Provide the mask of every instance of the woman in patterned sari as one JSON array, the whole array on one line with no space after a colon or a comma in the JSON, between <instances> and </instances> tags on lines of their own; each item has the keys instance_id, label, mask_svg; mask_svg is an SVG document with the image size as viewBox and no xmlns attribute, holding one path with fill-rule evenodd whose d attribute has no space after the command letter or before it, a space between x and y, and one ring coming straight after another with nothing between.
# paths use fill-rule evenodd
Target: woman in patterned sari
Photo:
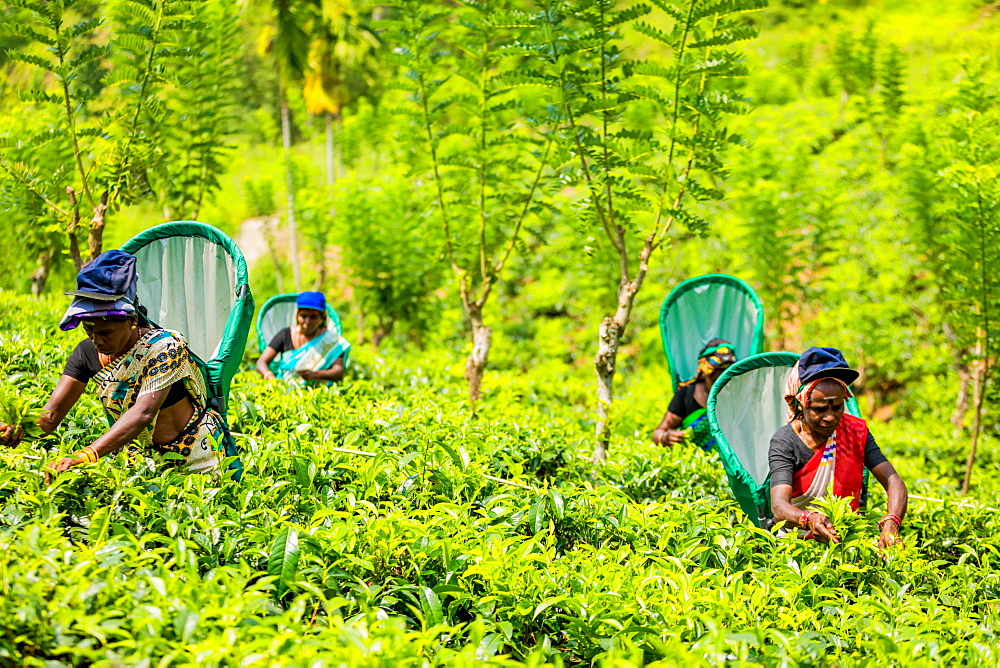
<instances>
[{"instance_id":1,"label":"woman in patterned sari","mask_svg":"<svg viewBox=\"0 0 1000 668\"><path fill-rule=\"evenodd\" d=\"M261 376L268 379L280 378L292 384L315 384L340 381L343 376L351 345L337 330L327 328L328 317L324 294L314 291L308 291L300 293L296 300L296 316L295 327L286 327L279 331L262 353L256 364L256 369Z\"/></svg>"},{"instance_id":2,"label":"woman in patterned sari","mask_svg":"<svg viewBox=\"0 0 1000 668\"><path fill-rule=\"evenodd\" d=\"M839 542L840 536L828 516L809 508L814 501L829 494L848 499L856 512L860 505L864 468L868 468L887 492L887 513L880 521L880 548L897 543L907 504L907 491L903 481L876 443L864 420L845 413L845 404L851 393L848 385L860 375L848 366L838 349L813 347L803 353L788 382L785 399L788 404L788 423L776 432L770 441L769 458L772 510L776 521L784 521L786 528L800 527L802 536L826 542Z\"/></svg>"},{"instance_id":3,"label":"woman in patterned sari","mask_svg":"<svg viewBox=\"0 0 1000 668\"><path fill-rule=\"evenodd\" d=\"M106 433L80 451L50 464L51 476L74 466L92 462L132 444L141 452L180 455L187 472L217 473L224 448L234 453L223 418L208 406L206 384L184 338L177 332L152 327L138 307L135 297L135 257L119 251L108 251L81 269L74 301L59 325L65 332L81 324L88 337L75 348L37 424L46 435L54 431L82 395L91 379L112 425ZM23 436L0 424L0 443L15 445Z\"/></svg>"}]
</instances>

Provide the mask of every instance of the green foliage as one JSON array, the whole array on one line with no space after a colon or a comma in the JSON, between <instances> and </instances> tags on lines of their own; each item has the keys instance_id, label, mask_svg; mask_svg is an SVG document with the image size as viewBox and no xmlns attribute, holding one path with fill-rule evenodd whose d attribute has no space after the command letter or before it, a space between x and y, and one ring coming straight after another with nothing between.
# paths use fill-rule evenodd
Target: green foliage
<instances>
[{"instance_id":1,"label":"green foliage","mask_svg":"<svg viewBox=\"0 0 1000 668\"><path fill-rule=\"evenodd\" d=\"M914 223L912 230L913 241L924 254L929 268L937 278L936 286L947 309L945 319L956 331L955 345L966 352L973 348L989 328L990 311L996 313L998 292L996 278L990 268L996 260L998 188L997 167L1000 156L995 147L998 138L994 105L997 94L996 86L987 84L973 71L967 74L949 97L943 114L918 126L904 152L903 175ZM991 355L997 342L990 340L980 354Z\"/></svg>"},{"instance_id":2,"label":"green foliage","mask_svg":"<svg viewBox=\"0 0 1000 668\"><path fill-rule=\"evenodd\" d=\"M277 205L275 200L274 183L270 180L264 179L259 181L251 180L247 181L244 186L245 190L246 208L254 217L260 217L273 215L277 209Z\"/></svg>"},{"instance_id":3,"label":"green foliage","mask_svg":"<svg viewBox=\"0 0 1000 668\"><path fill-rule=\"evenodd\" d=\"M337 212L335 237L343 250L342 263L352 287L355 306L365 313L365 319L373 322L372 338L379 342L397 328L419 342L432 329L437 312L435 292L443 285L441 256L442 242L437 226L428 224L421 215L425 208L427 194L413 188L402 173L393 173L371 181L351 177L337 181L333 203Z\"/></svg>"},{"instance_id":4,"label":"green foliage","mask_svg":"<svg viewBox=\"0 0 1000 668\"><path fill-rule=\"evenodd\" d=\"M870 22L858 38L852 29L845 29L836 36L831 54L831 61L843 92L847 95L854 95L866 93L876 85L876 57L878 46L874 23Z\"/></svg>"},{"instance_id":5,"label":"green foliage","mask_svg":"<svg viewBox=\"0 0 1000 668\"><path fill-rule=\"evenodd\" d=\"M673 19L668 30L640 19L650 10L644 4L617 11L614 3L598 0L572 4L564 11L555 5L547 6L539 19L556 41L538 48L544 79L550 86L565 123L564 156L559 162L572 166L573 180L587 189L588 197L580 213L597 229L603 229L611 244L621 253L628 239L640 233L656 249L676 219L695 232L706 226L684 199L708 200L722 196L710 179L725 177L720 153L739 138L728 133L722 124L725 115L744 111L741 100L724 85L725 80L746 74L739 55L724 48L752 37L756 31L737 22L739 13L764 6L755 0L701 6L693 1L686 10L665 4L659 7ZM629 61L623 50L622 29L627 24L674 55L668 66L654 59Z\"/></svg>"},{"instance_id":6,"label":"green foliage","mask_svg":"<svg viewBox=\"0 0 1000 668\"><path fill-rule=\"evenodd\" d=\"M385 84L380 80L384 70L377 65L381 55L377 52L381 44L372 24L373 5L355 0L335 0L321 3L320 15L312 32L312 42L309 49L309 70L306 74L303 91L308 111L313 114L324 112L340 117L343 109L363 96L377 101Z\"/></svg>"},{"instance_id":7,"label":"green foliage","mask_svg":"<svg viewBox=\"0 0 1000 668\"><path fill-rule=\"evenodd\" d=\"M537 200L552 138L539 128L546 120L526 113L516 78L517 57L524 54L517 42L522 22L505 2L468 3L454 17L425 2L403 3L399 17L391 23L394 39L401 47L398 60L407 75L397 86L406 94L399 110L409 122L412 149L408 157L411 175L421 174L436 188L435 214L442 223L447 258L457 275L464 301L484 303L517 241L522 225L544 210Z\"/></svg>"},{"instance_id":8,"label":"green foliage","mask_svg":"<svg viewBox=\"0 0 1000 668\"><path fill-rule=\"evenodd\" d=\"M155 199L155 191L190 214L206 192L216 189L222 166L218 159L227 120L224 111L232 58L229 51L236 36L232 23L233 14L216 3L190 3L183 0L121 0L96 7L73 0L52 3L10 2L21 20L5 23L2 31L24 37L25 45L7 50L7 57L39 72L37 82L21 89L22 113L38 118L38 126L5 128L0 144L0 174L4 175L2 205L45 234L32 234L34 246L41 247L39 292L57 251L64 247L78 267L83 262L79 234L86 229L91 257L101 251L107 215L139 201ZM190 49L193 40L210 43L203 51ZM184 130L163 131L167 121L177 122ZM170 117L179 108L183 112L177 120Z\"/></svg>"},{"instance_id":9,"label":"green foliage","mask_svg":"<svg viewBox=\"0 0 1000 668\"><path fill-rule=\"evenodd\" d=\"M203 202L220 188L220 178L228 167L228 154L232 147L225 141L236 129L235 93L238 86L237 55L233 46L239 41L236 5L219 2L204 2L194 5L193 25L179 35L177 47L165 67L172 69L178 86L165 102L173 121L162 126L159 143L173 148L173 155L161 164L162 174L158 200L168 220L181 219L198 220Z\"/></svg>"},{"instance_id":10,"label":"green foliage","mask_svg":"<svg viewBox=\"0 0 1000 668\"><path fill-rule=\"evenodd\" d=\"M911 501L901 549L879 555L874 525L884 500L876 487L869 516L853 516L842 501L828 505L845 541L830 547L759 531L738 518L716 457L690 449L662 449L627 431L616 431L614 454L599 472L581 457L590 438L587 374L505 372L470 421L462 389L440 365L441 351L379 366L359 349L368 376L339 387L294 391L245 373L238 378L230 405L247 472L242 483L190 475L117 456L71 470L46 487L39 472L45 463L101 434L96 399L86 395L69 419L94 417L88 432L61 431L61 435L0 453L0 649L3 661L18 665L171 662L205 665L639 665L657 662L862 665L869 662L995 664L998 580L996 513L985 507ZM52 387L72 341L40 325L57 303L14 298L0 317L1 332L21 331L19 342L0 337L0 354L26 345L26 364L42 372L1 379L18 394ZM948 443L915 438L911 429L898 428L880 441L916 493L929 493L915 473L949 459ZM642 416L658 409L653 375L625 396ZM990 480L983 496L996 496L996 481Z\"/></svg>"},{"instance_id":11,"label":"green foliage","mask_svg":"<svg viewBox=\"0 0 1000 668\"><path fill-rule=\"evenodd\" d=\"M283 90L302 77L308 68L309 30L311 24L317 17L318 3L313 0L298 3L285 0L260 0L253 5L256 11L266 10L269 15L269 23L267 29L260 35L262 50L266 52L279 73L279 84Z\"/></svg>"},{"instance_id":12,"label":"green foliage","mask_svg":"<svg viewBox=\"0 0 1000 668\"><path fill-rule=\"evenodd\" d=\"M12 427L15 432L22 431L28 436L39 436L41 432L36 423L42 412L43 402L36 396L26 393L15 392L9 387L0 387L0 423Z\"/></svg>"},{"instance_id":13,"label":"green foliage","mask_svg":"<svg viewBox=\"0 0 1000 668\"><path fill-rule=\"evenodd\" d=\"M808 280L802 274L808 265L799 254L806 245L806 236L803 232L805 203L809 201L808 161L803 154L777 157L772 147L763 142L751 153L738 159L734 165L732 198L734 211L744 224L739 246L744 249L746 264L758 293L768 308L770 334L775 349L786 349L785 328Z\"/></svg>"}]
</instances>

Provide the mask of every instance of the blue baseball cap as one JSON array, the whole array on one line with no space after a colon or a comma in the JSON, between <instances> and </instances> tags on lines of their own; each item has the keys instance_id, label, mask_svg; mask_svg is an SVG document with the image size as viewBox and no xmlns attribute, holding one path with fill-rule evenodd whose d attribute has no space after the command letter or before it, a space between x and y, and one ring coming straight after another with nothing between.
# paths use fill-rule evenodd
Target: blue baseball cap
<instances>
[{"instance_id":1,"label":"blue baseball cap","mask_svg":"<svg viewBox=\"0 0 1000 668\"><path fill-rule=\"evenodd\" d=\"M111 250L101 254L81 269L77 276L77 290L65 293L75 298L61 320L59 326L61 330L68 331L78 326L81 320L92 318L123 318L138 313L136 302L137 281L135 268L136 260L134 256L119 250Z\"/></svg>"},{"instance_id":2,"label":"blue baseball cap","mask_svg":"<svg viewBox=\"0 0 1000 668\"><path fill-rule=\"evenodd\" d=\"M136 258L132 255L119 250L111 250L102 253L82 268L77 276L77 290L64 294L100 301L114 301L124 298L131 302L135 300L137 286L136 281Z\"/></svg>"},{"instance_id":3,"label":"blue baseball cap","mask_svg":"<svg viewBox=\"0 0 1000 668\"><path fill-rule=\"evenodd\" d=\"M318 310L324 313L326 312L326 301L323 293L316 291L306 291L300 293L296 300L296 308L308 308Z\"/></svg>"},{"instance_id":4,"label":"blue baseball cap","mask_svg":"<svg viewBox=\"0 0 1000 668\"><path fill-rule=\"evenodd\" d=\"M815 346L808 349L799 357L799 379L802 384L808 383L818 378L836 378L849 385L859 377L859 372L850 368L840 350L833 348Z\"/></svg>"}]
</instances>

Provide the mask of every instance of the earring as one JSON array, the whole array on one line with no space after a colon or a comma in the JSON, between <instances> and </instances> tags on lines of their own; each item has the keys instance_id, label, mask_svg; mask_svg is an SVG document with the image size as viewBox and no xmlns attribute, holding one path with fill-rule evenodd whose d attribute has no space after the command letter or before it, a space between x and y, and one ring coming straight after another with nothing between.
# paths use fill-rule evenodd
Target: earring
<instances>
[{"instance_id":1,"label":"earring","mask_svg":"<svg viewBox=\"0 0 1000 668\"><path fill-rule=\"evenodd\" d=\"M137 327L135 323L133 323L131 327L131 330L135 330Z\"/></svg>"}]
</instances>

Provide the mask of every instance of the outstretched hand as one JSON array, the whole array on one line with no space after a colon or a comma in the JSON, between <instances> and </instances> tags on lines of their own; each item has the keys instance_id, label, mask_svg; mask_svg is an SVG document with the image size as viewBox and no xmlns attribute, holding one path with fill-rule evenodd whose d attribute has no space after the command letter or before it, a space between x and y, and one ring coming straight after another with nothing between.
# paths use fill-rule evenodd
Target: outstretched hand
<instances>
[{"instance_id":1,"label":"outstretched hand","mask_svg":"<svg viewBox=\"0 0 1000 668\"><path fill-rule=\"evenodd\" d=\"M813 537L823 543L838 543L842 540L829 517L819 512L813 512L809 514L807 521L807 527L812 533Z\"/></svg>"},{"instance_id":2,"label":"outstretched hand","mask_svg":"<svg viewBox=\"0 0 1000 668\"><path fill-rule=\"evenodd\" d=\"M64 457L50 463L44 473L45 480L46 484L50 484L58 475L72 467L87 463L87 460L70 457Z\"/></svg>"},{"instance_id":3,"label":"outstretched hand","mask_svg":"<svg viewBox=\"0 0 1000 668\"><path fill-rule=\"evenodd\" d=\"M20 426L10 425L6 425L0 422L0 445L4 445L10 447L16 447L23 439L25 435L24 429Z\"/></svg>"},{"instance_id":4,"label":"outstretched hand","mask_svg":"<svg viewBox=\"0 0 1000 668\"><path fill-rule=\"evenodd\" d=\"M671 446L683 443L684 439L683 433L679 430L657 428L653 433L653 440L655 444Z\"/></svg>"},{"instance_id":5,"label":"outstretched hand","mask_svg":"<svg viewBox=\"0 0 1000 668\"><path fill-rule=\"evenodd\" d=\"M900 527L894 520L882 522L878 544L879 549L884 552L888 547L893 546L903 547L903 541L899 533Z\"/></svg>"}]
</instances>

